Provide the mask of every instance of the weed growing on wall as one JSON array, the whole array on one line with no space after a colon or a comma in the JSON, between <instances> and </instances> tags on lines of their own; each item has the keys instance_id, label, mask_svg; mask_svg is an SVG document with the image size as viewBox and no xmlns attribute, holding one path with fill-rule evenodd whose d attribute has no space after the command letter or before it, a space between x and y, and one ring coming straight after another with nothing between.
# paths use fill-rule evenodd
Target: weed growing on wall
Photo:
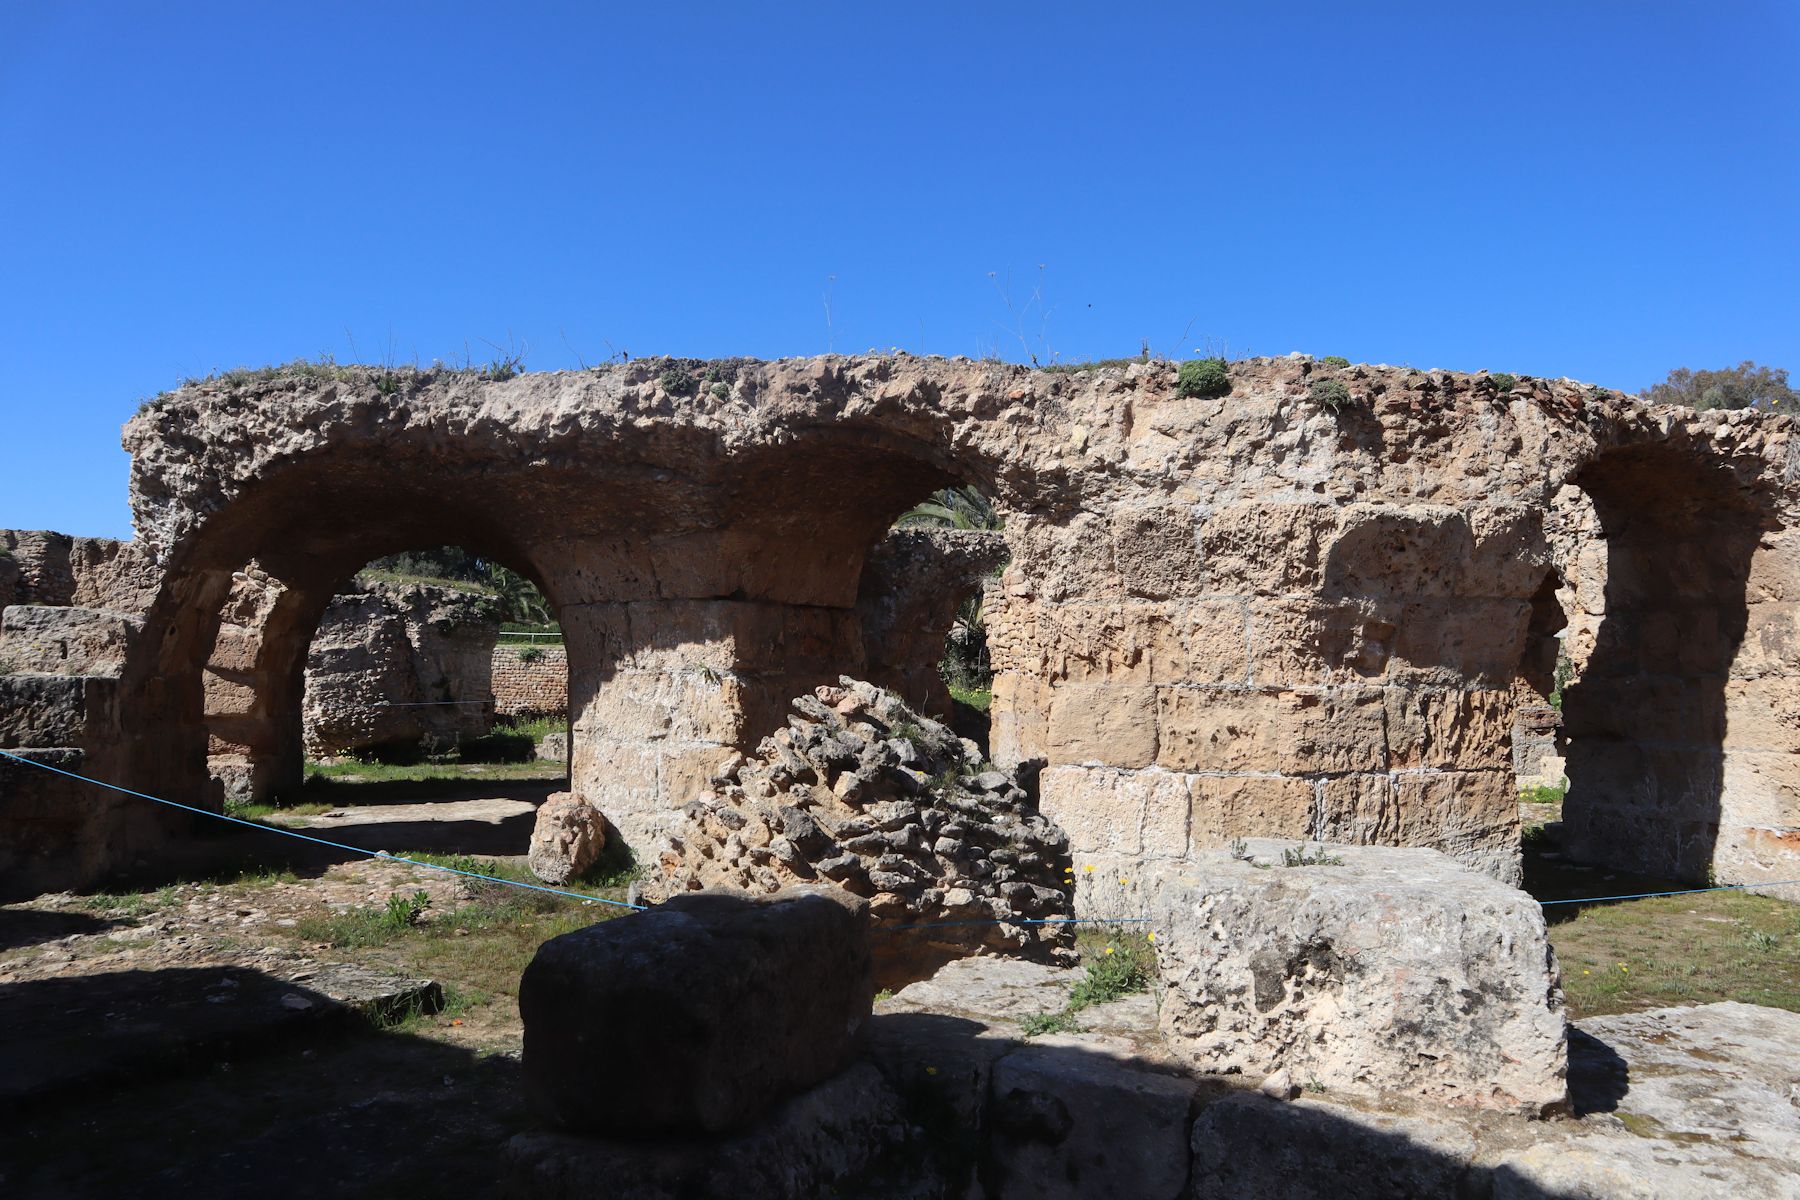
<instances>
[{"instance_id":1,"label":"weed growing on wall","mask_svg":"<svg viewBox=\"0 0 1800 1200\"><path fill-rule=\"evenodd\" d=\"M1087 931L1081 935L1086 973L1072 988L1066 1006L1060 1011L1036 1014L1022 1022L1022 1032L1027 1038L1049 1033L1079 1032L1081 1028L1076 1016L1083 1010L1147 990L1156 974L1156 960L1150 934L1121 928Z\"/></svg>"}]
</instances>

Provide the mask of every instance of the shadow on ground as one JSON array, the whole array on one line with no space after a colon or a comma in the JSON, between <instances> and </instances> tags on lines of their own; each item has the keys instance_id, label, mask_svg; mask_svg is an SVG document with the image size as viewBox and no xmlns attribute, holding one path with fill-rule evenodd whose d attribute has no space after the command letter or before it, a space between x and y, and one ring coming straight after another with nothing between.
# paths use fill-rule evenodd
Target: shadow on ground
<instances>
[{"instance_id":1,"label":"shadow on ground","mask_svg":"<svg viewBox=\"0 0 1800 1200\"><path fill-rule=\"evenodd\" d=\"M0 986L0 1107L7 1135L0 1139L0 1193L12 1200L101 1197L463 1197L493 1194L501 1142L525 1124L515 1059L477 1054L403 1032L377 1031L345 1019L325 1019L330 1002L295 983L236 968L128 972ZM292 1020L269 1019L269 1004Z\"/></svg>"}]
</instances>

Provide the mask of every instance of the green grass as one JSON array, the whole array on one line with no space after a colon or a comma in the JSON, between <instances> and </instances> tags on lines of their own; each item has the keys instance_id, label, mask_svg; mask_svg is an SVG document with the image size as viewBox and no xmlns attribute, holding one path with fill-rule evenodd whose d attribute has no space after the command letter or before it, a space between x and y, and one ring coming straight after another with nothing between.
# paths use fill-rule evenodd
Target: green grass
<instances>
[{"instance_id":1,"label":"green grass","mask_svg":"<svg viewBox=\"0 0 1800 1200\"><path fill-rule=\"evenodd\" d=\"M1025 1019L1021 1024L1022 1033L1027 1038L1048 1034L1082 1032L1081 1027L1073 1012L1065 1009L1064 1011L1035 1014Z\"/></svg>"},{"instance_id":2,"label":"green grass","mask_svg":"<svg viewBox=\"0 0 1800 1200\"><path fill-rule=\"evenodd\" d=\"M319 815L332 810L334 806L326 803L312 802L289 805L270 803L239 803L227 799L224 810L225 815L245 820L260 821L278 813L296 816Z\"/></svg>"},{"instance_id":3,"label":"green grass","mask_svg":"<svg viewBox=\"0 0 1800 1200\"><path fill-rule=\"evenodd\" d=\"M947 685L949 693L953 700L986 714L990 709L992 698L991 687L968 686L951 683Z\"/></svg>"},{"instance_id":4,"label":"green grass","mask_svg":"<svg viewBox=\"0 0 1800 1200\"><path fill-rule=\"evenodd\" d=\"M556 780L566 777L565 764L541 760L524 762L474 764L455 762L428 762L413 764L392 764L353 762L308 764L305 792L329 792L335 787L354 786L373 783L413 782L418 783L457 783L472 780Z\"/></svg>"},{"instance_id":5,"label":"green grass","mask_svg":"<svg viewBox=\"0 0 1800 1200\"><path fill-rule=\"evenodd\" d=\"M1086 973L1072 988L1066 1006L1058 1012L1036 1014L1022 1023L1022 1033L1028 1038L1045 1033L1080 1032L1076 1016L1083 1010L1148 990L1156 972L1154 947L1146 933L1118 928L1084 929L1076 938L1082 951Z\"/></svg>"},{"instance_id":6,"label":"green grass","mask_svg":"<svg viewBox=\"0 0 1800 1200\"><path fill-rule=\"evenodd\" d=\"M456 903L425 908L409 919L412 897L403 888L387 902L304 920L293 931L306 940L330 944L338 955L405 973L456 982L454 990L447 989L447 1009L432 1017L417 1013L407 1019L415 1024L456 1017L493 1004L514 1002L522 970L543 941L629 912L614 904L585 904L577 900L490 883L466 880ZM413 853L396 856L543 886L519 863L472 857ZM588 879L558 889L600 899L622 900L621 880L636 868L604 862Z\"/></svg>"},{"instance_id":7,"label":"green grass","mask_svg":"<svg viewBox=\"0 0 1800 1200\"><path fill-rule=\"evenodd\" d=\"M366 568L356 574L359 582L379 582L400 585L423 585L447 589L464 593L496 598L499 592L484 583L461 579L452 579L427 575L406 573L374 568Z\"/></svg>"},{"instance_id":8,"label":"green grass","mask_svg":"<svg viewBox=\"0 0 1800 1200\"><path fill-rule=\"evenodd\" d=\"M1520 789L1520 799L1522 803L1560 806L1564 802L1568 788L1568 783L1566 779L1555 785L1541 785Z\"/></svg>"},{"instance_id":9,"label":"green grass","mask_svg":"<svg viewBox=\"0 0 1800 1200\"><path fill-rule=\"evenodd\" d=\"M569 723L566 716L541 716L513 723L507 728L511 732L529 737L536 741L555 733L569 733Z\"/></svg>"},{"instance_id":10,"label":"green grass","mask_svg":"<svg viewBox=\"0 0 1800 1200\"><path fill-rule=\"evenodd\" d=\"M1800 1012L1800 909L1781 900L1739 892L1719 892L1582 906L1576 914L1551 926L1550 935L1562 967L1564 987L1572 1016L1577 1018L1674 1005L1689 1005L1731 1000Z\"/></svg>"},{"instance_id":11,"label":"green grass","mask_svg":"<svg viewBox=\"0 0 1800 1200\"><path fill-rule=\"evenodd\" d=\"M1055 373L1079 373L1108 368L1123 368L1133 365L1146 363L1153 360L1143 356L1124 358L1115 358L1068 363L1054 363L1040 369Z\"/></svg>"}]
</instances>

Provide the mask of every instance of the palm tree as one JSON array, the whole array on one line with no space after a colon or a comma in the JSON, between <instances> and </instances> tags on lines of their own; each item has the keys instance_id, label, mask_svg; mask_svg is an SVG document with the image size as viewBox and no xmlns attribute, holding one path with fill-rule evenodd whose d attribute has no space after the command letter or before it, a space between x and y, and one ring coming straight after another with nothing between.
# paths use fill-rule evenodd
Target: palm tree
<instances>
[{"instance_id":1,"label":"palm tree","mask_svg":"<svg viewBox=\"0 0 1800 1200\"><path fill-rule=\"evenodd\" d=\"M935 491L930 498L904 513L895 524L899 527L928 527L965 530L998 531L1004 527L1002 519L990 501L974 488L967 485Z\"/></svg>"}]
</instances>

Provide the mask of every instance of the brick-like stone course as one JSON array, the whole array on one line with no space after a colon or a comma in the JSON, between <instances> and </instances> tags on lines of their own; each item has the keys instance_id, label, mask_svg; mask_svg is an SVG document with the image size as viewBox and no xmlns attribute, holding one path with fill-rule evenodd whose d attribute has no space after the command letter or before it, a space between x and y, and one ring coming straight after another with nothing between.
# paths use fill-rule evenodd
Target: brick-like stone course
<instances>
[{"instance_id":1,"label":"brick-like stone course","mask_svg":"<svg viewBox=\"0 0 1800 1200\"><path fill-rule=\"evenodd\" d=\"M517 643L503 642L493 647L491 679L497 717L565 716L568 711L568 662L566 649L559 645L531 646L535 653L528 662L522 654L527 648Z\"/></svg>"}]
</instances>

